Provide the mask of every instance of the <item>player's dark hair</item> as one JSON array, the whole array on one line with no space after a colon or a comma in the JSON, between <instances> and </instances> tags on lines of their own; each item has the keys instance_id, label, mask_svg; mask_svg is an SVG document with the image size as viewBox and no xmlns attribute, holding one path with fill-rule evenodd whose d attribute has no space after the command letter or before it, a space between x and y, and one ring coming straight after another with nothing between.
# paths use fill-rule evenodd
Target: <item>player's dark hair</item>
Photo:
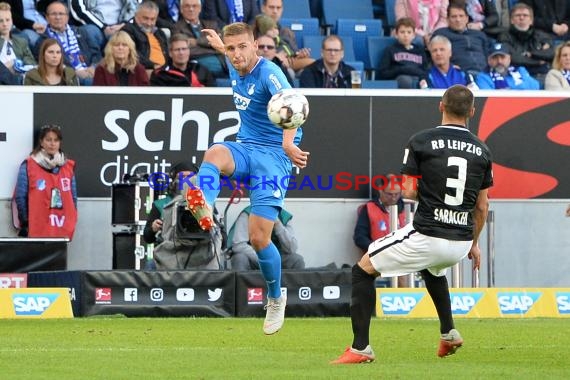
<instances>
[{"instance_id":1,"label":"player's dark hair","mask_svg":"<svg viewBox=\"0 0 570 380\"><path fill-rule=\"evenodd\" d=\"M230 24L226 25L223 29L223 35L224 37L229 36L235 36L244 34L248 34L253 41L254 37L253 28L249 25L245 23L241 22L237 22Z\"/></svg>"},{"instance_id":2,"label":"player's dark hair","mask_svg":"<svg viewBox=\"0 0 570 380\"><path fill-rule=\"evenodd\" d=\"M453 85L446 90L443 96L442 101L445 112L452 116L466 119L470 117L474 104L474 96L470 89L462 85Z\"/></svg>"}]
</instances>

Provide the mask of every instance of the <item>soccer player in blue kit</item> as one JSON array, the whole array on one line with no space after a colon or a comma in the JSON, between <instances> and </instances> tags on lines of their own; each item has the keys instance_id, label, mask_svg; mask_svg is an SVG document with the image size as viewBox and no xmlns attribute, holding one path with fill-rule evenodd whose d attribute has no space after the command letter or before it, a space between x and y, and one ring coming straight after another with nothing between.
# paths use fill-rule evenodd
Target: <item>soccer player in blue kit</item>
<instances>
[{"instance_id":1,"label":"soccer player in blue kit","mask_svg":"<svg viewBox=\"0 0 570 380\"><path fill-rule=\"evenodd\" d=\"M188 189L186 195L187 207L198 221L202 229L209 230L213 225L212 208L220 190L220 174L241 182L245 179L249 179L251 210L249 221L249 234L250 242L258 256L260 268L267 285L268 299L263 330L268 336L280 330L284 322L286 296L281 294L281 264L280 253L270 239L274 223L282 206L293 164L300 168L306 167L309 154L298 147L302 136L302 129L280 129L270 122L267 115L267 104L274 94L291 87L280 68L273 63L257 55L257 45L251 27L244 23L233 23L224 27L222 39L213 29L202 29L212 47L225 55L229 64L234 103L239 113L241 122L236 141L213 144L206 152L196 180L198 186Z\"/></svg>"}]
</instances>

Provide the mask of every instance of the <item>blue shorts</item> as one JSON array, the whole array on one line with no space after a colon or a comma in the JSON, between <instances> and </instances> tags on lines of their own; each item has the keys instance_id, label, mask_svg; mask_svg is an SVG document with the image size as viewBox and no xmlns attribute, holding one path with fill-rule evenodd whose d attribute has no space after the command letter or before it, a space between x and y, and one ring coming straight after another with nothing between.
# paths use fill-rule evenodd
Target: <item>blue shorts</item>
<instances>
[{"instance_id":1,"label":"blue shorts","mask_svg":"<svg viewBox=\"0 0 570 380\"><path fill-rule=\"evenodd\" d=\"M229 179L234 180L245 187L249 192L252 207L259 206L273 206L279 209L283 207L283 202L289 183L292 167L292 163L281 147L262 146L235 142L222 142L221 144L230 150L234 160L235 166L235 170Z\"/></svg>"}]
</instances>

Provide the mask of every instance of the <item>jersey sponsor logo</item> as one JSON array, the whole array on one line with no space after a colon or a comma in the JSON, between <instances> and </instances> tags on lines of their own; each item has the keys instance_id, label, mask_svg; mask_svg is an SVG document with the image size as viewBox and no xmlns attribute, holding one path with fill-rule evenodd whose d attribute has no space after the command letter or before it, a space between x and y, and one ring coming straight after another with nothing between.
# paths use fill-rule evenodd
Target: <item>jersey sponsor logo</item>
<instances>
[{"instance_id":1,"label":"jersey sponsor logo","mask_svg":"<svg viewBox=\"0 0 570 380\"><path fill-rule=\"evenodd\" d=\"M556 292L556 301L558 310L560 314L570 314L570 292Z\"/></svg>"},{"instance_id":2,"label":"jersey sponsor logo","mask_svg":"<svg viewBox=\"0 0 570 380\"><path fill-rule=\"evenodd\" d=\"M380 295L380 299L382 310L385 315L406 315L410 313L424 296L424 293L392 293L390 294Z\"/></svg>"},{"instance_id":3,"label":"jersey sponsor logo","mask_svg":"<svg viewBox=\"0 0 570 380\"><path fill-rule=\"evenodd\" d=\"M12 300L16 316L41 316L56 300L60 295L56 293L51 294L47 293L48 294L16 294L12 296Z\"/></svg>"},{"instance_id":4,"label":"jersey sponsor logo","mask_svg":"<svg viewBox=\"0 0 570 380\"><path fill-rule=\"evenodd\" d=\"M467 226L468 222L468 218L469 212L464 212L456 211L445 209L436 208L434 211L434 220L437 221L448 224L461 225Z\"/></svg>"},{"instance_id":5,"label":"jersey sponsor logo","mask_svg":"<svg viewBox=\"0 0 570 380\"><path fill-rule=\"evenodd\" d=\"M497 296L500 310L502 314L525 314L531 309L535 302L539 299L542 294L541 292L499 292Z\"/></svg>"},{"instance_id":6,"label":"jersey sponsor logo","mask_svg":"<svg viewBox=\"0 0 570 380\"><path fill-rule=\"evenodd\" d=\"M464 315L470 312L480 299L483 295L482 291L477 293L451 293L451 301L452 313L459 315Z\"/></svg>"},{"instance_id":7,"label":"jersey sponsor logo","mask_svg":"<svg viewBox=\"0 0 570 380\"><path fill-rule=\"evenodd\" d=\"M252 100L239 94L235 92L234 92L233 96L235 105L238 110L245 110L248 108L249 104Z\"/></svg>"}]
</instances>

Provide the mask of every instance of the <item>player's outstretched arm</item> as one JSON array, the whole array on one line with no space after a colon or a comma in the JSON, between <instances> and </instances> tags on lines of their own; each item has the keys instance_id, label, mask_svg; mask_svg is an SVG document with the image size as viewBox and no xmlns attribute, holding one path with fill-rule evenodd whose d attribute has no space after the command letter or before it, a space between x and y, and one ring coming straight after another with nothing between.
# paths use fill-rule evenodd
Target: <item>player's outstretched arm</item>
<instances>
[{"instance_id":1,"label":"player's outstretched arm","mask_svg":"<svg viewBox=\"0 0 570 380\"><path fill-rule=\"evenodd\" d=\"M488 212L489 205L488 196L488 189L484 189L479 192L473 214L474 229L473 234L473 244L469 253L468 256L473 262L473 269L479 269L480 265L480 250L478 244L479 236L486 221Z\"/></svg>"},{"instance_id":2,"label":"player's outstretched arm","mask_svg":"<svg viewBox=\"0 0 570 380\"><path fill-rule=\"evenodd\" d=\"M309 152L302 151L299 147L294 144L294 139L296 135L297 129L283 129L283 138L282 147L283 149L294 165L302 169L306 167L308 160Z\"/></svg>"},{"instance_id":3,"label":"player's outstretched arm","mask_svg":"<svg viewBox=\"0 0 570 380\"><path fill-rule=\"evenodd\" d=\"M217 51L222 54L225 54L225 47L222 40L216 31L212 29L202 29L201 31L206 37L211 47L215 49Z\"/></svg>"}]
</instances>

